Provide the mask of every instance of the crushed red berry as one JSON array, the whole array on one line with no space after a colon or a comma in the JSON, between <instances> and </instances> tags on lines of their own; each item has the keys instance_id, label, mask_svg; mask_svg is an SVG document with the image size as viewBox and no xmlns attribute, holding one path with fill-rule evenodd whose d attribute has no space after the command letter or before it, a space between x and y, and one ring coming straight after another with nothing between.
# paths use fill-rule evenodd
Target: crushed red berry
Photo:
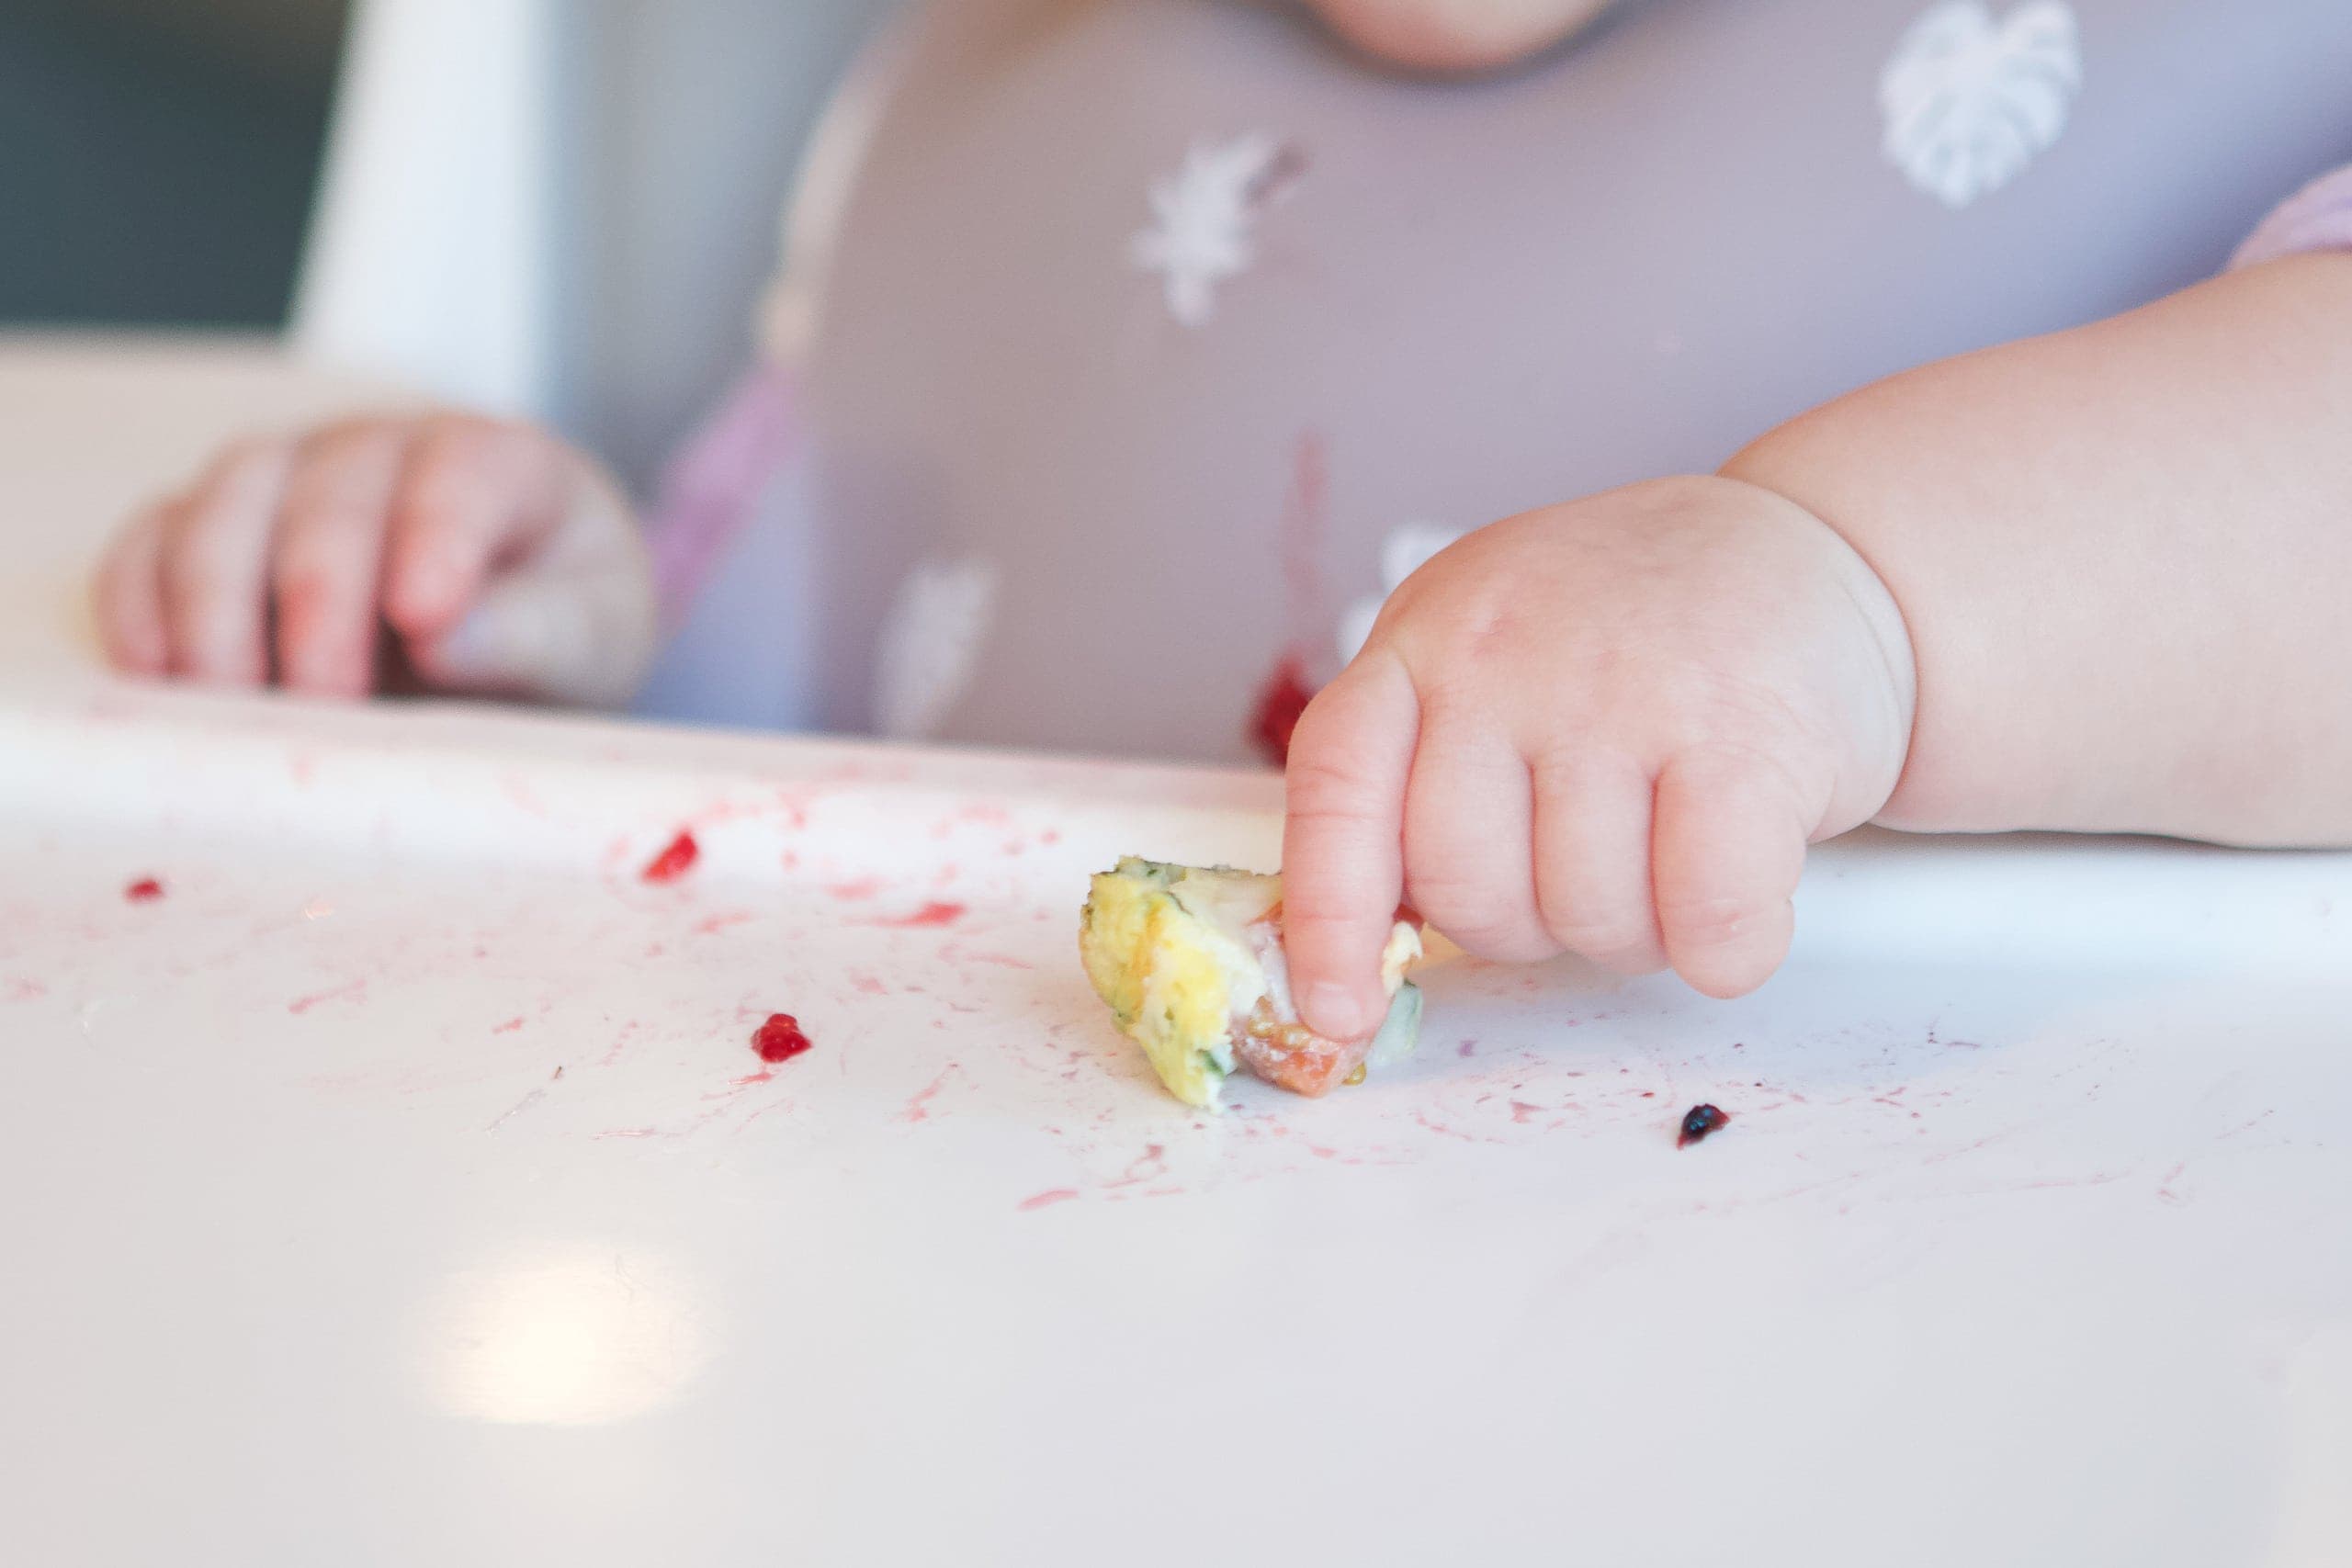
<instances>
[{"instance_id":1,"label":"crushed red berry","mask_svg":"<svg viewBox=\"0 0 2352 1568\"><path fill-rule=\"evenodd\" d=\"M1285 765L1295 728L1315 693L1307 682L1301 660L1295 655L1286 657L1261 688L1251 723L1250 735L1261 755L1276 766Z\"/></svg>"},{"instance_id":2,"label":"crushed red berry","mask_svg":"<svg viewBox=\"0 0 2352 1568\"><path fill-rule=\"evenodd\" d=\"M1732 1119L1728 1113L1711 1104L1701 1104L1690 1109L1682 1120L1677 1143L1679 1148L1703 1139L1727 1123Z\"/></svg>"},{"instance_id":3,"label":"crushed red berry","mask_svg":"<svg viewBox=\"0 0 2352 1568\"><path fill-rule=\"evenodd\" d=\"M691 830L682 830L641 872L641 880L647 884L664 885L675 882L692 869L698 860L700 852L698 844Z\"/></svg>"},{"instance_id":4,"label":"crushed red berry","mask_svg":"<svg viewBox=\"0 0 2352 1568\"><path fill-rule=\"evenodd\" d=\"M779 1013L771 1016L753 1035L752 1044L763 1061L772 1064L784 1062L811 1050L812 1043L791 1015Z\"/></svg>"},{"instance_id":5,"label":"crushed red berry","mask_svg":"<svg viewBox=\"0 0 2352 1568\"><path fill-rule=\"evenodd\" d=\"M132 902L150 902L158 900L164 897L165 890L163 884L156 878L147 877L132 883L125 889L124 896L127 900Z\"/></svg>"}]
</instances>

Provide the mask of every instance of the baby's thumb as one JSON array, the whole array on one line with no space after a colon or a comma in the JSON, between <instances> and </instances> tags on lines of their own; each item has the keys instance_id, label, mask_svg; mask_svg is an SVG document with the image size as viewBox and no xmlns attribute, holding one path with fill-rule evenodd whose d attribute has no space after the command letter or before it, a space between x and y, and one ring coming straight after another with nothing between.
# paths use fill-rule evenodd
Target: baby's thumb
<instances>
[{"instance_id":1,"label":"baby's thumb","mask_svg":"<svg viewBox=\"0 0 2352 1568\"><path fill-rule=\"evenodd\" d=\"M494 580L454 628L436 637L409 646L408 657L421 677L435 690L510 696L587 706L618 706L632 697L649 664L654 637L652 605L642 582L625 573L539 572L519 573Z\"/></svg>"}]
</instances>

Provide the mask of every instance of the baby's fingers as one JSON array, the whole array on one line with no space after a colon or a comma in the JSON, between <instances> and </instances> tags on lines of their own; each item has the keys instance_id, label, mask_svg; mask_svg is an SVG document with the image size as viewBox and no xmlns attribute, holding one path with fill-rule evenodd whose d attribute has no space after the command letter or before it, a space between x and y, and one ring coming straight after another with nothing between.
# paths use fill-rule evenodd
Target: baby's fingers
<instances>
[{"instance_id":1,"label":"baby's fingers","mask_svg":"<svg viewBox=\"0 0 2352 1568\"><path fill-rule=\"evenodd\" d=\"M133 675L159 676L168 672L169 645L163 616L160 569L164 507L156 506L134 520L110 544L97 573L94 597L95 620L107 658L116 669Z\"/></svg>"},{"instance_id":2,"label":"baby's fingers","mask_svg":"<svg viewBox=\"0 0 2352 1568\"><path fill-rule=\"evenodd\" d=\"M168 670L198 680L237 685L257 685L267 679L268 662L266 634L267 561L279 499L287 479L288 450L281 442L254 442L233 446L214 464L187 498L159 511L160 607L169 647Z\"/></svg>"},{"instance_id":3,"label":"baby's fingers","mask_svg":"<svg viewBox=\"0 0 2352 1568\"><path fill-rule=\"evenodd\" d=\"M379 624L378 590L387 515L410 439L405 426L378 422L340 427L322 433L303 445L286 486L275 565L279 659L283 682L293 689L324 695L362 696L373 687Z\"/></svg>"},{"instance_id":4,"label":"baby's fingers","mask_svg":"<svg viewBox=\"0 0 2352 1568\"><path fill-rule=\"evenodd\" d=\"M1536 794L1533 839L1537 896L1544 925L1557 945L1624 975L1648 974L1665 966L1666 959L1653 907L1652 869L1653 782L1646 768L1634 760L1595 746L1556 750L1532 769Z\"/></svg>"},{"instance_id":5,"label":"baby's fingers","mask_svg":"<svg viewBox=\"0 0 2352 1568\"><path fill-rule=\"evenodd\" d=\"M1295 992L1305 1021L1318 1033L1339 1040L1358 1039L1378 1026L1385 1006L1378 973L1380 953L1393 923L1403 884L1402 831L1408 782L1418 733L1418 705L1410 679L1395 660L1374 651L1360 658L1310 705L1296 728L1289 753L1284 852L1284 939Z\"/></svg>"},{"instance_id":6,"label":"baby's fingers","mask_svg":"<svg viewBox=\"0 0 2352 1568\"><path fill-rule=\"evenodd\" d=\"M1739 997L1761 985L1786 957L1793 930L1792 899L1819 806L1788 772L1755 753L1727 748L1687 750L1668 762L1657 782L1652 859L1657 913L1667 955L1679 974L1702 993L1719 998Z\"/></svg>"},{"instance_id":7,"label":"baby's fingers","mask_svg":"<svg viewBox=\"0 0 2352 1568\"><path fill-rule=\"evenodd\" d=\"M494 574L538 552L566 520L573 502L574 467L561 445L535 430L472 419L447 419L425 427L415 442L391 502L382 603L390 624L413 645L430 642L452 632L483 597Z\"/></svg>"}]
</instances>

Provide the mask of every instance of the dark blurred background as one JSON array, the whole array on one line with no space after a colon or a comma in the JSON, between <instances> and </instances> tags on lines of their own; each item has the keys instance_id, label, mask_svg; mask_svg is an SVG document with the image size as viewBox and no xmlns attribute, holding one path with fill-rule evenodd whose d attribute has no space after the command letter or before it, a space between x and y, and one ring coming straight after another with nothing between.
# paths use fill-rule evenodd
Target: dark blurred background
<instances>
[{"instance_id":1,"label":"dark blurred background","mask_svg":"<svg viewBox=\"0 0 2352 1568\"><path fill-rule=\"evenodd\" d=\"M544 23L551 158L539 340L547 381L522 408L601 452L633 485L650 485L663 457L708 411L752 355L758 303L776 265L779 220L808 130L847 62L898 0L451 0L399 13L358 0L0 0L0 327L278 330L295 300L347 51L363 54L390 17L427 24L441 48L463 48L469 26L511 36L495 19L531 11ZM439 275L431 263L449 238L427 211L368 230L392 277ZM450 105L442 80L401 75L376 108L430 118ZM428 363L394 371L426 392L462 399L468 364ZM395 332L414 300L391 298L382 307ZM404 231L421 254L400 254Z\"/></svg>"},{"instance_id":2,"label":"dark blurred background","mask_svg":"<svg viewBox=\"0 0 2352 1568\"><path fill-rule=\"evenodd\" d=\"M308 218L348 12L347 0L0 0L0 321L276 328L287 310Z\"/></svg>"}]
</instances>

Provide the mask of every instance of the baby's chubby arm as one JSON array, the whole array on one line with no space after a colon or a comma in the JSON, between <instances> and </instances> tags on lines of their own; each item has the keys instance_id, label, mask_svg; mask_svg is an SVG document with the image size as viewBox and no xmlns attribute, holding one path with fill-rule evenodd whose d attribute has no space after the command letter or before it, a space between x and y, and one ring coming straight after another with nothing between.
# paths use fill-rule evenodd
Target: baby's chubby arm
<instances>
[{"instance_id":1,"label":"baby's chubby arm","mask_svg":"<svg viewBox=\"0 0 2352 1568\"><path fill-rule=\"evenodd\" d=\"M1761 438L1714 476L1649 483L1508 520L1444 552L1395 594L1363 654L1306 713L1293 744L1285 852L1287 945L1307 1023L1344 1038L1377 1021L1374 955L1400 896L1474 953L1516 961L1572 950L1629 972L1670 964L1702 990L1728 997L1759 985L1786 955L1792 894L1807 844L1871 819L1912 830L2036 829L2153 832L2264 846L2352 843L2352 256L2312 254L2236 272L2110 321L1922 367L1838 400Z\"/></svg>"}]
</instances>

